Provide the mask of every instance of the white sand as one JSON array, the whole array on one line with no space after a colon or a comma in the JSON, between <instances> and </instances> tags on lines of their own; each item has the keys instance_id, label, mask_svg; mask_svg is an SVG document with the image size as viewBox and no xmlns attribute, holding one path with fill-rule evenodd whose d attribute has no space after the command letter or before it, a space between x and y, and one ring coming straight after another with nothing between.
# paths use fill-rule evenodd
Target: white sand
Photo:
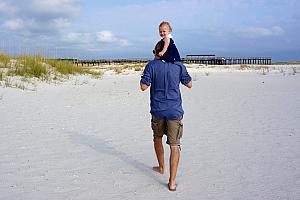
<instances>
[{"instance_id":1,"label":"white sand","mask_svg":"<svg viewBox=\"0 0 300 200\"><path fill-rule=\"evenodd\" d=\"M106 75L100 80L78 77L69 82L57 85L39 84L36 91L32 91L0 87L0 200L32 200L51 199L55 200L76 199L81 200L100 199L195 199L258 200L262 199L295 200L300 198L300 73L293 75L291 71L280 72L274 71L264 75L256 71L239 71L235 69L215 70L194 68L188 69L195 80L192 90L182 87L183 103L185 112L184 123L184 133L181 158L177 180L178 184L177 191L172 193L167 190L168 172L162 176L150 170L156 163L152 142L152 134L150 126L149 101L149 91L141 92L138 87L140 75L136 72L125 75ZM166 161L168 161L168 145L166 149Z\"/></svg>"}]
</instances>

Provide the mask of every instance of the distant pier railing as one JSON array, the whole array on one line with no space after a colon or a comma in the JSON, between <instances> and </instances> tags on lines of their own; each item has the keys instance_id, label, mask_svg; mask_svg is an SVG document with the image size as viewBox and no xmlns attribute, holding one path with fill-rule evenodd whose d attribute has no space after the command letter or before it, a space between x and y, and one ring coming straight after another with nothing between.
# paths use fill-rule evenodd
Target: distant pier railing
<instances>
[{"instance_id":1,"label":"distant pier railing","mask_svg":"<svg viewBox=\"0 0 300 200\"><path fill-rule=\"evenodd\" d=\"M182 58L182 62L187 64L192 63L211 65L223 65L244 64L250 64L271 65L272 61L271 57L216 57L215 55L209 54L207 55L186 55L186 58ZM116 64L137 63L146 63L150 61L150 59L105 59L91 60L69 59L59 59L61 60L65 60L72 61L73 63L77 65L88 66L93 65L91 66L96 66L102 64Z\"/></svg>"},{"instance_id":2,"label":"distant pier railing","mask_svg":"<svg viewBox=\"0 0 300 200\"><path fill-rule=\"evenodd\" d=\"M62 60L66 60L71 61L77 65L85 65L90 66L88 65L96 66L102 64L118 64L135 63L146 63L150 61L149 59L107 59L89 60L71 59L59 59Z\"/></svg>"},{"instance_id":3,"label":"distant pier railing","mask_svg":"<svg viewBox=\"0 0 300 200\"><path fill-rule=\"evenodd\" d=\"M216 57L215 55L209 54L211 55L186 55L186 58L182 58L182 62L187 63L195 63L211 65L223 65L242 64L254 64L269 65L273 62L272 61L271 57Z\"/></svg>"}]
</instances>

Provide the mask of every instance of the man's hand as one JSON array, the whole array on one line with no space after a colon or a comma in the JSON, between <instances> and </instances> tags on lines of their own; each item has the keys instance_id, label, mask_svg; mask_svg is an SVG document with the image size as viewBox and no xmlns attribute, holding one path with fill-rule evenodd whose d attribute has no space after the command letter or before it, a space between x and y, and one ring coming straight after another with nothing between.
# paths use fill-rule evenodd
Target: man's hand
<instances>
[{"instance_id":1,"label":"man's hand","mask_svg":"<svg viewBox=\"0 0 300 200\"><path fill-rule=\"evenodd\" d=\"M145 91L149 86L145 84L141 83L140 82L140 87L142 91Z\"/></svg>"},{"instance_id":2,"label":"man's hand","mask_svg":"<svg viewBox=\"0 0 300 200\"><path fill-rule=\"evenodd\" d=\"M189 83L185 85L186 87L191 88L192 88L192 81L189 82Z\"/></svg>"}]
</instances>

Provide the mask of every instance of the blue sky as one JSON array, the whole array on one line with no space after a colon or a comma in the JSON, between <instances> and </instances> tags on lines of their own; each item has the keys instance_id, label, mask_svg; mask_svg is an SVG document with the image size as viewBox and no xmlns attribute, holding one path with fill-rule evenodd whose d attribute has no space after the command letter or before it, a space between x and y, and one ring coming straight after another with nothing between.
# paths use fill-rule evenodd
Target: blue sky
<instances>
[{"instance_id":1,"label":"blue sky","mask_svg":"<svg viewBox=\"0 0 300 200\"><path fill-rule=\"evenodd\" d=\"M0 0L0 48L10 53L39 52L52 56L86 58L92 59L109 58L151 58L153 46L159 39L158 26L161 21L169 21L173 29L173 37L182 57L188 54L215 54L219 56L271 56L275 61L292 60L300 60L300 39L299 35L300 29L300 1L296 0L192 0L155 0L149 1L125 0L99 1L85 0Z\"/></svg>"}]
</instances>

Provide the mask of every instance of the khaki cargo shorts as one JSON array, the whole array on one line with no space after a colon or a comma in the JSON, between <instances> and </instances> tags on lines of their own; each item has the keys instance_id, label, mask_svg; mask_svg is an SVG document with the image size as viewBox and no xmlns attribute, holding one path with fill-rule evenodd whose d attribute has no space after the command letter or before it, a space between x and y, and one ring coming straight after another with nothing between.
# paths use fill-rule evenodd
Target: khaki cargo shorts
<instances>
[{"instance_id":1,"label":"khaki cargo shorts","mask_svg":"<svg viewBox=\"0 0 300 200\"><path fill-rule=\"evenodd\" d=\"M166 135L167 137L167 141L166 143L170 145L180 145L180 140L183 134L183 128L182 117L178 119L174 120L160 120L155 117L152 114L151 125L153 132L153 138L160 138L164 136L162 135Z\"/></svg>"}]
</instances>

